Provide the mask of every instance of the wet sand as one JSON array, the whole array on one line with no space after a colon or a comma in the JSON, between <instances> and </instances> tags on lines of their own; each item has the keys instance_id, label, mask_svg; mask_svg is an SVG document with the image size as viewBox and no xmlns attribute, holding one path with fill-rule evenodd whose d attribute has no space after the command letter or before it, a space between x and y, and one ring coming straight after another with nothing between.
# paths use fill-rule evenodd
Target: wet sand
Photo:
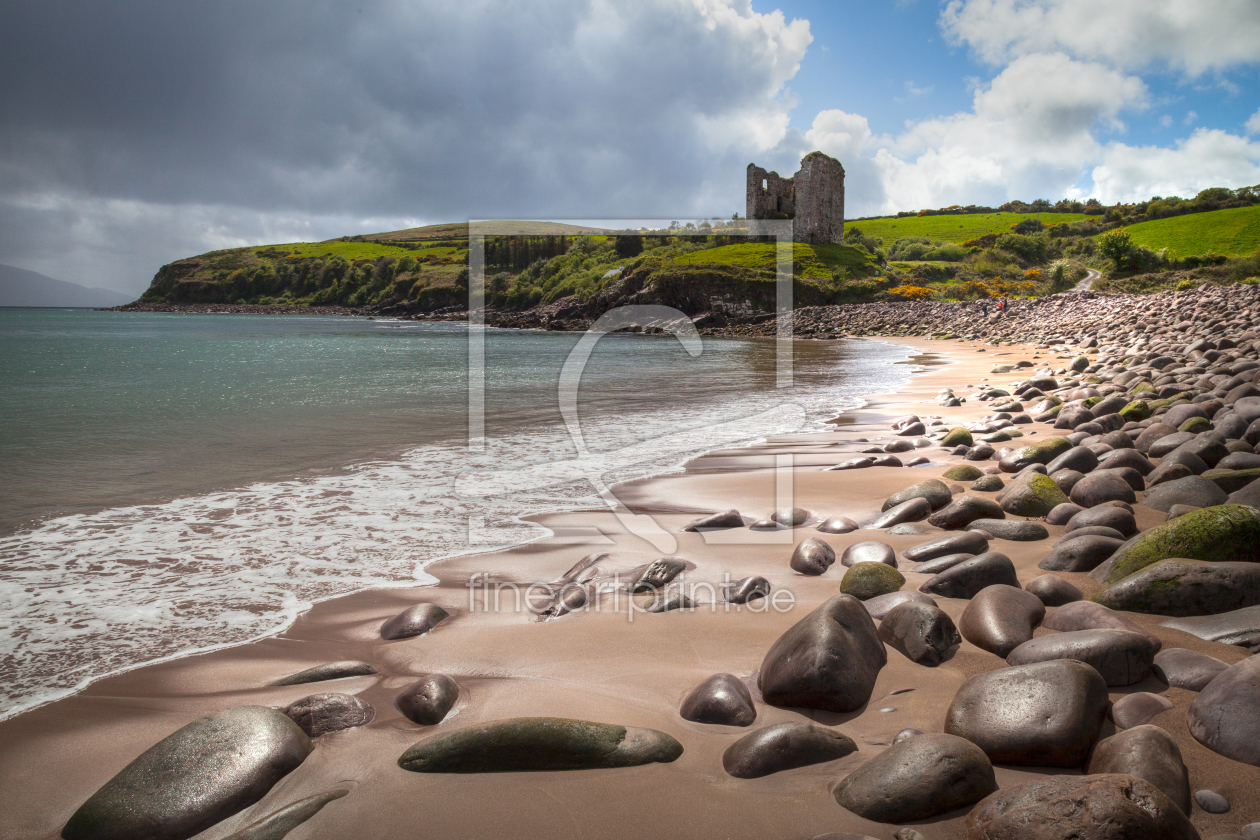
<instances>
[{"instance_id":1,"label":"wet sand","mask_svg":"<svg viewBox=\"0 0 1260 840\"><path fill-rule=\"evenodd\" d=\"M313 693L352 693L376 707L377 719L367 726L321 736L312 755L258 803L197 837L218 840L297 799L339 786L353 789L290 834L289 838L578 838L673 837L804 840L826 832L848 831L888 840L898 827L869 822L839 807L830 792L843 777L887 746L906 726L939 733L951 698L968 676L1005 666L1004 660L965 641L952 659L933 669L914 664L891 648L868 705L848 715L773 707L760 702L754 677L768 648L784 631L837 592L845 568L838 563L820 577L799 576L787 566L794 542L817 535L840 552L851 543L877 538L901 551L933 537L885 535L882 530L820 535L813 526L830 515L869 521L887 496L961 462L938 448L920 450L934 459L930 466L823 472L869 445L855 438L892 440L887 424L900 414L941 415L951 427L989 413L987 402L941 410L934 401L939 389L1015 377L988 374L995 363L1034 358L1035 349L899 338L934 362L896 394L876 395L826 433L778 438L754 448L715 452L694 461L685 472L622 485L616 495L635 513L648 513L678 540L676 555L689 564L686 581L713 584L759 574L795 600L791 609L721 605L657 614L628 611L626 594L606 594L596 607L541 623L506 589L493 609L496 584L554 581L587 553L606 552L602 575L625 574L663 555L604 510L537 517L555 536L511 550L444 560L426 569L441 580L435 587L367 591L319 604L279 637L147 667L102 680L73 696L0 723L0 838L54 838L76 807L126 764L171 731L211 711L246 704L282 706ZM662 730L679 739L686 751L676 762L610 770L468 775L416 774L396 766L401 752L431 733L497 719L532 715L568 717ZM749 780L731 778L722 770L721 753L750 728L696 724L679 717L679 703L692 688L718 671L744 678L757 702L756 726L805 719L837 728L858 743L859 751L840 760ZM1230 814L1210 815L1195 806L1192 821L1206 839L1260 818L1260 769L1226 759L1197 744L1187 730L1185 712L1195 694L1151 679L1110 693L1153 691L1176 704L1152 721L1175 736L1190 772L1191 789L1215 789L1234 803ZM776 497L776 455L792 458L792 504L812 511L810 522L789 531L679 533L696 516L735 507L747 517L763 518L787 501ZM438 726L418 727L395 710L393 698L420 673L447 673L461 686L456 709ZM419 601L440 604L452 617L421 637L387 643L378 636L382 622ZM283 688L265 687L272 680L317 664L350 659L371 662L380 674ZM1202 651L1232 664L1248 652L1156 626L1161 617L1126 614L1171 646ZM991 548L1011 556L1023 584L1044 573L1035 567L1065 528L1049 525L1050 541L994 543ZM962 809L915 825L930 840L965 837ZM998 785L1007 786L1044 774L1035 768L997 767ZM1089 595L1101 588L1085 574L1059 573ZM938 604L958 622L967 601L938 598ZM1165 516L1137 504L1138 524L1145 529ZM1033 441L1051 435L1048 425L1020 426ZM901 565L909 590L928 580Z\"/></svg>"}]
</instances>

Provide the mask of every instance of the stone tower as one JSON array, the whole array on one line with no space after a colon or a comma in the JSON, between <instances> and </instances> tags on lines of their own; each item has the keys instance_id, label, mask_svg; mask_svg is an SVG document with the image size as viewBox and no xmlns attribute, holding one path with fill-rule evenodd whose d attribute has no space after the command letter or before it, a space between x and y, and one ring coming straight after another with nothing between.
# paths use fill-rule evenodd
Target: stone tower
<instances>
[{"instance_id":1,"label":"stone tower","mask_svg":"<svg viewBox=\"0 0 1260 840\"><path fill-rule=\"evenodd\" d=\"M781 178L777 173L749 164L747 171L747 201L746 218L751 219L793 219L794 241L816 244L841 243L844 230L844 170L839 161L815 150L802 160L800 170L791 178Z\"/></svg>"}]
</instances>

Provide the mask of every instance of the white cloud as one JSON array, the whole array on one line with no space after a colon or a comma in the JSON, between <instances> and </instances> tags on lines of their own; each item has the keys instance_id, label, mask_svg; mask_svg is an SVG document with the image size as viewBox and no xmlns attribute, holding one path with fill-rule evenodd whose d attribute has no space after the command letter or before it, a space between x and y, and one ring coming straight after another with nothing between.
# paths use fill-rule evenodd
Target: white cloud
<instances>
[{"instance_id":1,"label":"white cloud","mask_svg":"<svg viewBox=\"0 0 1260 840\"><path fill-rule=\"evenodd\" d=\"M1260 3L1250 0L1013 0L950 0L941 15L941 27L954 44L967 44L982 58L996 65L1032 52L1064 51L1074 57L1134 69L1160 63L1195 76L1260 61Z\"/></svg>"},{"instance_id":2,"label":"white cloud","mask_svg":"<svg viewBox=\"0 0 1260 840\"><path fill-rule=\"evenodd\" d=\"M1173 123L1173 118L1169 115L1166 114L1160 117L1159 124L1162 127L1167 128L1171 127Z\"/></svg>"},{"instance_id":3,"label":"white cloud","mask_svg":"<svg viewBox=\"0 0 1260 840\"><path fill-rule=\"evenodd\" d=\"M1260 110L1257 110L1257 112L1251 116L1245 124L1246 131L1250 134L1260 134Z\"/></svg>"},{"instance_id":4,"label":"white cloud","mask_svg":"<svg viewBox=\"0 0 1260 840\"><path fill-rule=\"evenodd\" d=\"M1203 189L1216 186L1236 187L1260 183L1260 143L1216 129L1201 128L1171 148L1129 146L1121 143L1107 145L1100 164L1091 172L1095 188L1094 193L1105 203L1140 201L1158 195L1193 196Z\"/></svg>"}]
</instances>

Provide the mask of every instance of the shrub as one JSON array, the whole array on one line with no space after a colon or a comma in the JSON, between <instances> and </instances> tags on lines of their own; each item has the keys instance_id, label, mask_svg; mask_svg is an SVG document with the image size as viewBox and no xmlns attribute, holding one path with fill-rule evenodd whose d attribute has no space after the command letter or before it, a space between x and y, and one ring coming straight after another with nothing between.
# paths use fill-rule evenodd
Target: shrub
<instances>
[{"instance_id":1,"label":"shrub","mask_svg":"<svg viewBox=\"0 0 1260 840\"><path fill-rule=\"evenodd\" d=\"M998 249L1013 254L1026 262L1037 263L1045 262L1047 250L1046 240L1041 237L1031 236L1015 233L1008 233L998 238L994 246Z\"/></svg>"},{"instance_id":2,"label":"shrub","mask_svg":"<svg viewBox=\"0 0 1260 840\"><path fill-rule=\"evenodd\" d=\"M893 288L889 290L892 293L908 300L922 300L930 297L934 294L934 290L930 288L918 286L907 285Z\"/></svg>"},{"instance_id":3,"label":"shrub","mask_svg":"<svg viewBox=\"0 0 1260 840\"><path fill-rule=\"evenodd\" d=\"M944 244L931 249L924 254L921 259L926 260L954 262L959 262L966 258L969 254L969 250L963 246L955 244Z\"/></svg>"},{"instance_id":4,"label":"shrub","mask_svg":"<svg viewBox=\"0 0 1260 840\"><path fill-rule=\"evenodd\" d=\"M628 258L639 255L643 250L643 239L641 236L625 235L618 235L615 238L614 248L618 256Z\"/></svg>"},{"instance_id":5,"label":"shrub","mask_svg":"<svg viewBox=\"0 0 1260 840\"><path fill-rule=\"evenodd\" d=\"M1017 234L1026 235L1040 232L1045 229L1045 225L1039 220L1035 218L1026 218L1011 226L1009 228Z\"/></svg>"},{"instance_id":6,"label":"shrub","mask_svg":"<svg viewBox=\"0 0 1260 840\"><path fill-rule=\"evenodd\" d=\"M1198 281L1188 278L1178 282L1175 288L1178 291L1187 291L1196 288L1202 284Z\"/></svg>"}]
</instances>

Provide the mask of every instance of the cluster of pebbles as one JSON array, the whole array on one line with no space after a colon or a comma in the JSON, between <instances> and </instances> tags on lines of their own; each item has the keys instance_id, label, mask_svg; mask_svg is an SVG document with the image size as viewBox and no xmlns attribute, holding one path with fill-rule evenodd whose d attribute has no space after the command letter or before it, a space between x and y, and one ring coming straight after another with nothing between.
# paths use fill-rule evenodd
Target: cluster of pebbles
<instances>
[{"instance_id":1,"label":"cluster of pebbles","mask_svg":"<svg viewBox=\"0 0 1260 840\"><path fill-rule=\"evenodd\" d=\"M1231 814L1232 803L1206 780L1192 780L1176 739L1153 721L1174 706L1160 692L1134 692L1112 702L1110 691L1152 679L1198 694L1186 713L1189 732L1205 748L1232 761L1260 767L1260 657L1231 663L1185 648L1166 648L1130 616L1141 613L1205 640L1260 651L1260 339L1260 290L1235 286L1144 297L1141 307L1087 294L1048 299L1000 321L1002 339L1035 341L1044 354L992 369L1006 385L980 384L943 390L937 400L942 412L983 401L989 414L966 426L935 416L906 416L893 423L886 442L838 461L831 471L923 467L942 470L940 477L908 481L870 522L788 509L756 521L730 509L695 521L686 530L815 528L783 561L801 576L820 576L841 563L840 591L769 644L754 681L717 672L688 691L677 713L687 721L753 728L759 702L778 707L845 714L865 709L890 656L933 668L949 662L964 641L1005 661L965 680L943 713L940 732L902 731L885 750L836 781L836 805L872 822L898 825L965 813L966 835L974 840L1146 838L1200 838L1191 816ZM65 840L190 837L257 802L311 753L320 736L371 724L376 710L352 694L318 693L281 708L246 706L216 712L179 729L136 759L83 804L63 829ZM394 703L409 720L438 729L397 758L400 769L420 773L482 773L614 768L675 761L685 748L665 731L562 718L514 718L463 726L443 724L461 689L448 675L427 674L399 693ZM748 780L845 758L859 747L837 727L800 721L757 726L726 748L721 765L729 777ZM676 557L637 568L626 589L648 597L648 613L695 607L672 583L688 566ZM591 555L556 581L539 620L559 620L588 602L603 555ZM237 840L279 838L348 791L337 788L292 804L231 836ZM415 639L449 617L435 604L418 604L381 625L382 639ZM298 685L376 672L365 662L336 662L280 678L273 685ZM1044 574L1023 585L1003 544L1036 545ZM861 529L923 539L900 553L882 540L851 542L838 554L828 540ZM727 585L720 597L738 605L770 597L770 581L756 575ZM921 312L926 331L959 330L959 308L904 304ZM994 765L1046 771L1034 781L999 788ZM830 307L825 324L857 333L861 318L842 307ZM1260 838L1260 826L1239 813L1235 837ZM922 840L931 826L898 828L898 840ZM943 606L965 603L957 620Z\"/></svg>"}]
</instances>

